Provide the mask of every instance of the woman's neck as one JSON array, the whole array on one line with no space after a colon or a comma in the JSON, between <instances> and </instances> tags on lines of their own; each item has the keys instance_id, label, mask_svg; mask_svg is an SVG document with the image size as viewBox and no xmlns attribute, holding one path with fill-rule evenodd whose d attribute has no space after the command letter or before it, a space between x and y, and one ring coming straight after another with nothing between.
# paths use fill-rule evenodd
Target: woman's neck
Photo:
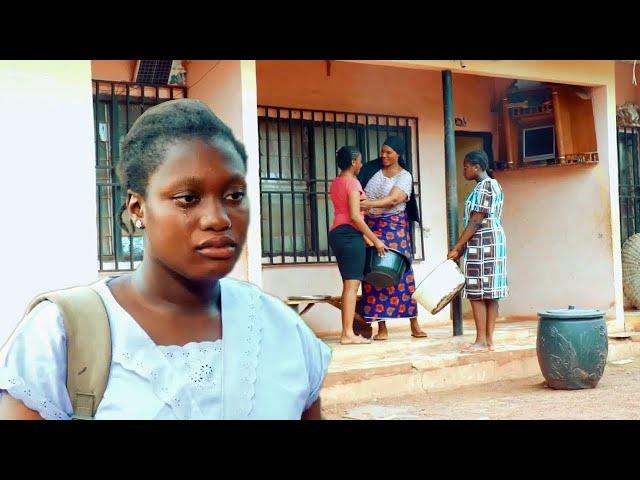
<instances>
[{"instance_id":1,"label":"woman's neck","mask_svg":"<svg viewBox=\"0 0 640 480\"><path fill-rule=\"evenodd\" d=\"M476 180L478 183L488 178L490 178L488 174L485 172L480 172Z\"/></svg>"},{"instance_id":2,"label":"woman's neck","mask_svg":"<svg viewBox=\"0 0 640 480\"><path fill-rule=\"evenodd\" d=\"M399 172L402 168L399 164L400 163L396 163L388 166L382 166L382 171L386 174L394 174Z\"/></svg>"},{"instance_id":3,"label":"woman's neck","mask_svg":"<svg viewBox=\"0 0 640 480\"><path fill-rule=\"evenodd\" d=\"M191 280L181 276L160 263L148 260L143 262L140 266L131 276L131 284L135 291L147 302L153 304L164 304L177 309L196 309L204 307L209 308L220 304L220 292L219 279L213 278L202 280Z\"/></svg>"},{"instance_id":4,"label":"woman's neck","mask_svg":"<svg viewBox=\"0 0 640 480\"><path fill-rule=\"evenodd\" d=\"M356 177L355 173L354 173L350 170L344 170L339 173L339 176L344 177Z\"/></svg>"}]
</instances>

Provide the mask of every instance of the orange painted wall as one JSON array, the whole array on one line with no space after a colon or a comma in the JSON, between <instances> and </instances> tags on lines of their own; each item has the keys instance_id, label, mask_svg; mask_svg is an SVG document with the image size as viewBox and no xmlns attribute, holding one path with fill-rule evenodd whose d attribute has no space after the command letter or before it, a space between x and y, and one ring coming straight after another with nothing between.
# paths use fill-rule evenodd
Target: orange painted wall
<instances>
[{"instance_id":1,"label":"orange painted wall","mask_svg":"<svg viewBox=\"0 0 640 480\"><path fill-rule=\"evenodd\" d=\"M132 82L135 70L136 60L91 60L91 73L93 79L102 80L121 81Z\"/></svg>"},{"instance_id":2,"label":"orange painted wall","mask_svg":"<svg viewBox=\"0 0 640 480\"><path fill-rule=\"evenodd\" d=\"M492 78L474 75L453 74L454 96L454 112L456 117L460 117L464 116L468 124L464 127L456 127L456 130L465 131L486 131L495 133L496 121L497 121L496 114L491 112L492 104L496 101L493 94L494 82Z\"/></svg>"},{"instance_id":3,"label":"orange painted wall","mask_svg":"<svg viewBox=\"0 0 640 480\"><path fill-rule=\"evenodd\" d=\"M614 301L608 169L607 160L595 167L557 167L498 173L506 198L503 218L508 240L510 282L513 294L501 303L501 316L533 316L542 308L566 306L567 302L610 310ZM334 62L328 77L324 61L257 61L258 104L349 111L384 113L418 116L419 125L424 224L430 231L425 243L428 261L440 260L446 249L446 223L441 72L350 62ZM493 132L495 146L496 117L491 111L491 105L510 80L454 73L454 110L456 116L465 116L468 122L464 130ZM336 266L328 267L281 267L264 269L264 288L280 296L300 294L339 294L340 282ZM336 311L318 306L306 316L316 331L335 330L339 323ZM415 274L418 281L427 273L427 268L418 267ZM299 277L305 281L282 282L283 278L293 279ZM436 321L425 312L427 322ZM603 287L603 277L612 285ZM575 220L580 218L580 227L574 227ZM585 78L592 78L586 71Z\"/></svg>"},{"instance_id":4,"label":"orange painted wall","mask_svg":"<svg viewBox=\"0 0 640 480\"><path fill-rule=\"evenodd\" d=\"M639 85L634 86L632 83L633 68L633 64L620 62L616 62L615 67L616 105L620 105L628 101L631 101L635 103L640 103L640 65L636 65L636 75Z\"/></svg>"},{"instance_id":5,"label":"orange painted wall","mask_svg":"<svg viewBox=\"0 0 640 480\"><path fill-rule=\"evenodd\" d=\"M512 294L501 305L503 311L515 315L531 315L543 308L563 308L570 304L585 307L609 310L614 306L612 262L611 257L611 226L605 167L601 165L593 166L574 165L498 172L496 176L503 188L505 199L503 214L503 223L507 235L508 275Z\"/></svg>"}]
</instances>

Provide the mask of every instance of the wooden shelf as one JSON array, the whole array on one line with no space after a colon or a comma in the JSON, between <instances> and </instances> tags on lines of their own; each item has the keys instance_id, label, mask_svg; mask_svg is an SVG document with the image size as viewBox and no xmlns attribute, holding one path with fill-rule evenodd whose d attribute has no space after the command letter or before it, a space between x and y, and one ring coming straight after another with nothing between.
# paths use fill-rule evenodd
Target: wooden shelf
<instances>
[{"instance_id":1,"label":"wooden shelf","mask_svg":"<svg viewBox=\"0 0 640 480\"><path fill-rule=\"evenodd\" d=\"M510 107L510 116L513 118L521 118L529 116L540 115L553 115L553 109L552 104L548 104L544 105L541 105L529 107Z\"/></svg>"},{"instance_id":2,"label":"wooden shelf","mask_svg":"<svg viewBox=\"0 0 640 480\"><path fill-rule=\"evenodd\" d=\"M574 154L568 155L563 158L556 158L556 159L538 163L522 164L518 164L512 167L506 167L496 168L497 171L505 171L538 168L546 168L556 166L583 165L595 165L599 164L598 152L586 152L584 153Z\"/></svg>"},{"instance_id":3,"label":"wooden shelf","mask_svg":"<svg viewBox=\"0 0 640 480\"><path fill-rule=\"evenodd\" d=\"M499 157L507 161L510 166L501 166L500 171L547 167L558 165L587 164L598 164L596 133L591 99L583 99L577 95L571 86L565 85L547 86L552 101L532 107L510 102L506 93L502 98L502 108L498 115ZM544 162L537 164L522 164L522 133L524 129L547 125L554 125L556 150L556 160L550 163Z\"/></svg>"},{"instance_id":4,"label":"wooden shelf","mask_svg":"<svg viewBox=\"0 0 640 480\"><path fill-rule=\"evenodd\" d=\"M522 166L518 166L513 168L508 168L496 169L496 172L513 172L523 170L527 170L541 168L545 168L564 167L581 165L584 166L591 166L600 164L597 162L570 163L569 163L559 163L548 164L535 164Z\"/></svg>"},{"instance_id":5,"label":"wooden shelf","mask_svg":"<svg viewBox=\"0 0 640 480\"><path fill-rule=\"evenodd\" d=\"M534 107L510 108L510 114L512 121L520 127L524 128L536 126L540 126L554 123L554 114L552 105L542 105Z\"/></svg>"}]
</instances>

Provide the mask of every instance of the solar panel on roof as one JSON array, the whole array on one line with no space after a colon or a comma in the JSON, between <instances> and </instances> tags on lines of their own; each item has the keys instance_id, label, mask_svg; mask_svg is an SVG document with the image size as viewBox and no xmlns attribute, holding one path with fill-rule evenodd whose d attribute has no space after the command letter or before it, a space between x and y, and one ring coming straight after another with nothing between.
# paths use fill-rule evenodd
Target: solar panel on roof
<instances>
[{"instance_id":1,"label":"solar panel on roof","mask_svg":"<svg viewBox=\"0 0 640 480\"><path fill-rule=\"evenodd\" d=\"M140 60L138 63L135 81L137 83L161 85L166 85L168 81L172 66L174 60Z\"/></svg>"}]
</instances>

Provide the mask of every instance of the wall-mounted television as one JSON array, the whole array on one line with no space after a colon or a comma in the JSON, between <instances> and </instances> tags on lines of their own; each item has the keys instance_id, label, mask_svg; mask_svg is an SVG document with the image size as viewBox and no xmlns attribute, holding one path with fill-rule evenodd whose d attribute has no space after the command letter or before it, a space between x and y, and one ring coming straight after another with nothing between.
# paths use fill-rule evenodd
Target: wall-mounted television
<instances>
[{"instance_id":1,"label":"wall-mounted television","mask_svg":"<svg viewBox=\"0 0 640 480\"><path fill-rule=\"evenodd\" d=\"M547 160L556 158L555 147L555 130L553 125L525 128L522 131L522 150L523 162L533 162Z\"/></svg>"}]
</instances>

